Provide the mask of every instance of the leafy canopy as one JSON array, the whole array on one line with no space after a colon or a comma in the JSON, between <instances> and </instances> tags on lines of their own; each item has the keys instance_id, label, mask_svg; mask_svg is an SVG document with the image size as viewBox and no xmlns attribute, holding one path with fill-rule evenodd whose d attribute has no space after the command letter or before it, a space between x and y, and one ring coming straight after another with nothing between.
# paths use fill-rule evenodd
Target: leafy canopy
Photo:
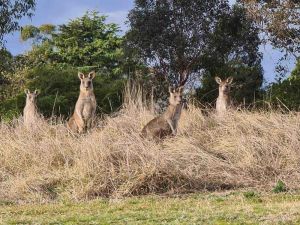
<instances>
[{"instance_id":1,"label":"leafy canopy","mask_svg":"<svg viewBox=\"0 0 300 225\"><path fill-rule=\"evenodd\" d=\"M269 42L275 47L281 49L287 53L299 57L300 55L300 0L282 0L278 1L274 0L238 0L239 3L246 7L248 16L255 21L257 26L259 29L267 35L262 35L264 40Z\"/></svg>"},{"instance_id":2,"label":"leafy canopy","mask_svg":"<svg viewBox=\"0 0 300 225\"><path fill-rule=\"evenodd\" d=\"M65 24L56 27L50 24L46 24L39 27L35 27L31 25L24 27L21 34L23 40L32 41L32 49L28 52L15 58L16 70L11 75L12 83L5 88L5 93L12 91L10 95L6 94L5 101L0 104L6 111L0 113L11 112L15 115L20 114L24 105L25 101L23 89L27 88L31 90L38 89L41 91L38 100L38 107L45 116L58 115L66 116L70 115L75 105L79 92L79 80L77 75L78 71L85 72L95 70L97 73L94 83L94 89L98 105L97 111L103 113L109 113L117 109L121 104L121 93L124 81L123 68L123 63L122 38L118 34L119 30L117 24L110 24L105 21L106 17L102 16L95 12L87 12L84 16L75 19ZM18 87L16 93L13 87Z\"/></svg>"},{"instance_id":3,"label":"leafy canopy","mask_svg":"<svg viewBox=\"0 0 300 225\"><path fill-rule=\"evenodd\" d=\"M4 45L4 35L12 32L18 29L19 29L19 25L18 20L25 16L31 16L33 15L33 11L35 7L35 0L0 0L0 45Z\"/></svg>"},{"instance_id":4,"label":"leafy canopy","mask_svg":"<svg viewBox=\"0 0 300 225\"><path fill-rule=\"evenodd\" d=\"M300 108L300 97L299 99L300 93L300 62L299 59L294 69L288 78L282 81L277 82L279 83L274 83L269 86L267 92L270 97L271 102L275 105L279 105L282 108L292 110L299 110Z\"/></svg>"},{"instance_id":5,"label":"leafy canopy","mask_svg":"<svg viewBox=\"0 0 300 225\"><path fill-rule=\"evenodd\" d=\"M260 90L263 80L263 73L261 63L262 55L259 51L260 40L259 36L259 31L256 27L253 21L248 19L245 12L245 9L237 5L235 5L229 12L223 15L217 23L215 31L211 36L209 45L209 49L201 61L201 66L204 70L201 81L201 86L198 90L198 98L202 101L211 103L218 97L218 86L213 77L218 76L224 79L230 76L234 76L234 86L232 89L232 97L238 102L252 103L255 99L259 98Z\"/></svg>"},{"instance_id":6,"label":"leafy canopy","mask_svg":"<svg viewBox=\"0 0 300 225\"><path fill-rule=\"evenodd\" d=\"M122 42L122 38L118 36L119 29L117 25L113 23L105 23L106 17L107 16L99 15L96 11L88 11L86 14L79 18L72 20L68 23L56 27L50 24L46 24L39 27L29 26L24 27L21 34L23 40L33 40L33 48L28 57L28 61L30 65L38 65L50 63L62 63L76 67L88 67L101 69L102 71L116 74L120 73L120 65L122 61L123 52L121 46Z\"/></svg>"},{"instance_id":7,"label":"leafy canopy","mask_svg":"<svg viewBox=\"0 0 300 225\"><path fill-rule=\"evenodd\" d=\"M185 82L186 78L193 72L199 71L198 62L208 49L208 45L211 36L221 15L229 10L228 2L224 0L218 0L214 1L208 0L188 0L184 1L176 0L136 0L134 9L131 10L129 14L130 29L127 35L127 49L134 49L140 56L144 63L153 68L158 76L164 76L169 79L171 83L180 83Z\"/></svg>"},{"instance_id":8,"label":"leafy canopy","mask_svg":"<svg viewBox=\"0 0 300 225\"><path fill-rule=\"evenodd\" d=\"M191 0L184 1L176 0L136 0L134 9L129 14L130 29L126 36L126 53L130 55L138 55L145 64L152 68L157 78L162 82L160 78L164 77L172 84L184 83L187 77L196 79L195 85L201 85L198 91L198 98L207 102L212 102L216 97L218 91L211 91L216 88L216 84L213 78L217 75L223 78L230 76L234 76L235 84L240 88L234 94L238 101L243 101L244 97L249 103L258 92L263 82L263 77L261 65L261 59L262 55L259 51L260 40L258 35L260 30L255 26L253 21L248 19L244 8L239 6L230 7L228 1L220 0L215 1Z\"/></svg>"}]
</instances>

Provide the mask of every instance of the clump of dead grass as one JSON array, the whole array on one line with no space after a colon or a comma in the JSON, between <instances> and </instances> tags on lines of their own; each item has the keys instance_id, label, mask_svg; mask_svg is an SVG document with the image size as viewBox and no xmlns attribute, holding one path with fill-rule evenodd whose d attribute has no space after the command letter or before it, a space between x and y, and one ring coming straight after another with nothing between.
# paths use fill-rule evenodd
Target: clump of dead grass
<instances>
[{"instance_id":1,"label":"clump of dead grass","mask_svg":"<svg viewBox=\"0 0 300 225\"><path fill-rule=\"evenodd\" d=\"M273 112L260 112L234 111L222 118L215 117L213 113L208 116L203 116L200 108L190 105L183 113L179 126L179 133L176 137L167 139L160 143L142 139L139 134L142 128L154 115L144 105L140 89L128 96L123 108L116 114L106 118L102 123L87 134L80 136L71 135L62 122L52 123L40 122L33 130L27 130L20 121L16 121L12 124L1 123L0 128L0 199L15 201L37 201L42 202L62 198L87 199L99 196L112 197L118 197L151 193L179 193L206 190L232 189L242 187L253 187L269 189L280 179L291 189L299 188L300 180L299 168L300 164L300 116L296 114L285 114Z\"/></svg>"}]
</instances>

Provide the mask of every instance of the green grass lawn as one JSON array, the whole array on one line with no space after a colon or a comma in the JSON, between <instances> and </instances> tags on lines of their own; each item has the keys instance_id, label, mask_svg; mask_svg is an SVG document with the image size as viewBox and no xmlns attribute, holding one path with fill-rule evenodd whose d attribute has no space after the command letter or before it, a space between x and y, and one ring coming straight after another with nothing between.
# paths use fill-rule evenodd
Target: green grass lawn
<instances>
[{"instance_id":1,"label":"green grass lawn","mask_svg":"<svg viewBox=\"0 0 300 225\"><path fill-rule=\"evenodd\" d=\"M291 224L300 224L300 193L287 193L271 194L251 192L225 192L221 193L214 193L186 195L178 197L163 197L157 196L135 197L112 201L104 200L96 200L76 203L66 202L38 205L17 205L0 202L0 223L3 224L189 224Z\"/></svg>"}]
</instances>

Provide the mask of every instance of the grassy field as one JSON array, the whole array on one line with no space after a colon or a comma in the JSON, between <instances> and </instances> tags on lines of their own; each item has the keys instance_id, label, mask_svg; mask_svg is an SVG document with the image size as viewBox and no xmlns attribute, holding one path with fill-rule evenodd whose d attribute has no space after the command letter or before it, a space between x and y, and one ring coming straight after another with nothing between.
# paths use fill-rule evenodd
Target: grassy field
<instances>
[{"instance_id":1,"label":"grassy field","mask_svg":"<svg viewBox=\"0 0 300 225\"><path fill-rule=\"evenodd\" d=\"M231 111L223 117L218 117L212 112L203 114L203 110L191 104L183 111L179 124L178 134L161 142L141 138L140 133L144 125L156 115L142 101L142 95L137 92L128 97L120 111L113 115L101 118L93 129L86 134L78 136L69 133L63 121L43 120L30 129L23 126L22 120L17 120L11 123L0 122L0 223L5 224L248 224L300 224L300 193L295 193L300 187L300 114L291 112L287 114L276 111ZM236 190L261 190L261 194ZM294 192L291 194L275 193L284 191ZM110 201L104 199L122 199L117 201ZM201 193L203 194L184 195L187 193ZM224 191L219 194L214 191Z\"/></svg>"},{"instance_id":2,"label":"grassy field","mask_svg":"<svg viewBox=\"0 0 300 225\"><path fill-rule=\"evenodd\" d=\"M142 128L154 115L147 109L135 103L126 105L117 115L103 119L90 133L80 136L73 136L69 134L63 123L39 123L31 130L27 130L19 120L14 124L0 123L0 199L13 202L40 203L64 199L83 200L91 200L98 196L103 197L116 198L149 194L158 194L169 193L182 194L196 192L248 188L263 190L271 190L279 180L283 181L288 190L299 190L300 178L299 168L300 156L300 114L284 114L277 112L251 112L245 111L228 113L226 117L218 118L213 114L206 116L202 115L201 109L192 105L184 112L180 121L178 135L158 143L140 138L140 132Z\"/></svg>"},{"instance_id":3,"label":"grassy field","mask_svg":"<svg viewBox=\"0 0 300 225\"><path fill-rule=\"evenodd\" d=\"M111 201L107 200L94 200L80 203L70 202L61 202L54 204L33 204L19 205L3 203L0 208L0 220L1 224L190 224L295 224L300 224L300 193L287 194L289 193L272 194L251 192L247 192L230 192L199 194L184 195L176 197L168 197L154 196L125 198L120 200Z\"/></svg>"}]
</instances>

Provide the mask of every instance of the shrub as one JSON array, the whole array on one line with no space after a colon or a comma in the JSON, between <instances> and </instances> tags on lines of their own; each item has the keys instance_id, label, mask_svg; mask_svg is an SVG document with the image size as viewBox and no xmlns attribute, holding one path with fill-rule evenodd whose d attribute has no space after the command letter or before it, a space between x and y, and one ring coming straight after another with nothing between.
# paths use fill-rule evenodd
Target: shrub
<instances>
[{"instance_id":1,"label":"shrub","mask_svg":"<svg viewBox=\"0 0 300 225\"><path fill-rule=\"evenodd\" d=\"M24 74L25 88L32 90L39 89L40 93L37 104L40 112L46 117L50 117L51 115L68 117L72 113L79 94L79 89L80 81L77 76L78 70L71 67L63 67L58 65L52 66L48 65L25 70ZM102 74L97 74L94 80L94 90L96 97L98 108L98 113L111 113L120 107L122 97L121 95L124 81L123 78L113 79L108 75ZM10 118L14 115L21 115L25 102L25 97L24 90L19 89L18 94L10 98L5 100L0 104L1 106L0 114L2 118ZM14 114L9 113L13 110Z\"/></svg>"},{"instance_id":2,"label":"shrub","mask_svg":"<svg viewBox=\"0 0 300 225\"><path fill-rule=\"evenodd\" d=\"M286 192L287 190L285 183L281 180L278 180L274 188L273 187L273 192L275 193Z\"/></svg>"}]
</instances>

